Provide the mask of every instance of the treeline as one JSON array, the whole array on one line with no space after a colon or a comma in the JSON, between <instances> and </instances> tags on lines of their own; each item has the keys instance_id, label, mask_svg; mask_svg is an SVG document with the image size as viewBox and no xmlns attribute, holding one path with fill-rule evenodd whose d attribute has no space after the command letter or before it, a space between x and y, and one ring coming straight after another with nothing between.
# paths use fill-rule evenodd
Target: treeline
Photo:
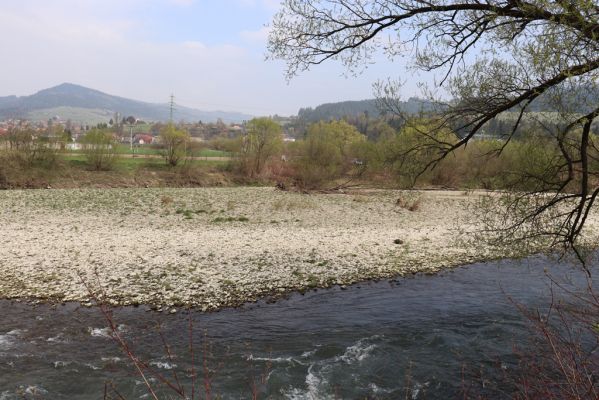
<instances>
[{"instance_id":1,"label":"treeline","mask_svg":"<svg viewBox=\"0 0 599 400\"><path fill-rule=\"evenodd\" d=\"M491 138L473 140L465 147L444 156L443 150L458 142L460 134L447 128L439 130L434 120L421 118L404 125L393 119L355 119L324 121L309 124L302 138L291 142L286 136L282 126L270 118L256 118L246 124L244 133L234 137L220 136L205 142L194 142L184 127L171 124L162 126L158 136L159 144L152 147L162 159L154 157L154 166L161 162L162 171L179 174L188 181L179 179L176 184L189 185L203 184L202 175L218 173L226 182L241 184L277 184L282 187L304 191L337 189L354 185L395 188L429 187L537 190L539 182L548 181L560 174L562 153L553 140L542 132L533 131L515 137L509 142ZM92 172L111 171L117 175L124 172L115 167L123 156L119 150L118 137L109 129L93 128L80 139L83 165L65 162L63 154L65 145L69 140L67 135L37 136L35 131L28 129L13 129L0 141L0 187L36 187L24 182L23 177L32 171L47 175L62 170L68 172L71 180L77 179L76 167ZM223 151L217 163L196 157L199 148ZM143 176L145 164L140 164L135 176ZM599 156L592 154L589 162L598 162ZM596 144L597 139L594 133L590 140ZM85 176L93 181L94 174Z\"/></svg>"},{"instance_id":2,"label":"treeline","mask_svg":"<svg viewBox=\"0 0 599 400\"><path fill-rule=\"evenodd\" d=\"M566 119L560 114L579 115L586 114L596 107L599 102L599 89L595 87L586 87L582 86L568 92L552 94L552 90L541 96L530 104L515 134L517 136L525 136L531 132L539 134L548 134L562 128L559 122ZM360 132L371 137L371 133L366 132L364 128L367 124L372 124L385 116L376 99L349 101L323 104L316 107L301 108L298 113L298 117L294 124L295 136L300 137L305 135L310 124L322 121L343 120L357 127ZM499 117L493 119L479 132L486 136L500 138L510 136L515 122L519 117L519 110L515 109L504 113ZM413 97L405 101L401 101L394 105L408 117L415 117L424 113L429 114L441 105L436 106L430 101ZM599 132L599 123L595 123L593 127L594 132ZM461 133L456 125L457 134Z\"/></svg>"},{"instance_id":3,"label":"treeline","mask_svg":"<svg viewBox=\"0 0 599 400\"><path fill-rule=\"evenodd\" d=\"M305 190L329 190L354 185L409 188L418 187L435 187L469 189L497 189L540 190L543 183L560 175L562 151L546 134L533 132L513 138L509 143L499 139L479 139L471 141L468 145L444 156L446 149L459 141L459 134L446 128L439 130L435 121L423 119L413 121L409 124L396 129L389 121L379 120L371 124L372 135L365 135L355 126L343 120L322 121L308 125L304 139L286 143L282 141L281 129L272 121L264 119L248 128L248 135L230 144L229 150L236 155L231 166L231 170L249 179L278 182L280 186ZM598 162L597 154L593 154L592 162ZM592 141L597 141L597 135L592 135Z\"/></svg>"},{"instance_id":4,"label":"treeline","mask_svg":"<svg viewBox=\"0 0 599 400\"><path fill-rule=\"evenodd\" d=\"M27 127L24 128L12 128L4 135L0 137L0 154L4 160L10 160L17 163L22 167L33 166L52 168L58 159L58 155L67 151L67 146L73 144L70 131L61 128L43 132ZM80 152L85 156L90 168L97 170L110 170L121 153L119 145L122 134L112 126L99 123L96 127L86 130L77 143L80 147ZM187 153L194 149L189 133L178 128L173 124L166 124L161 127L158 136L161 145L155 147L164 156L166 163L176 166L181 159L186 157Z\"/></svg>"},{"instance_id":5,"label":"treeline","mask_svg":"<svg viewBox=\"0 0 599 400\"><path fill-rule=\"evenodd\" d=\"M322 121L336 120L364 116L368 118L376 119L382 116L379 106L376 99L368 99L359 101L348 101L333 103L322 104L314 108L301 108L298 113L298 119L307 124ZM401 102L401 108L409 115L415 115L423 111L430 111L433 104L426 100L415 98L409 98L407 101Z\"/></svg>"},{"instance_id":6,"label":"treeline","mask_svg":"<svg viewBox=\"0 0 599 400\"><path fill-rule=\"evenodd\" d=\"M540 135L550 136L565 128L567 124L558 112L534 112L526 113L520 118L519 112L513 111L504 113L500 116L492 119L482 127L479 133L479 137L502 140L510 136L523 138L533 133ZM362 134L366 136L371 140L376 140L380 135L381 130L385 132L384 123L395 129L400 129L403 123L399 119L382 116L374 117L367 111L345 114L341 117L333 117L334 113L320 112L324 110L303 112L304 116L297 119L293 125L295 138L304 138L310 125L319 121L344 121L355 127ZM456 119L454 123L454 129L457 135L461 137L467 132L460 129L460 125L465 125L466 120L462 122ZM424 115L432 115L422 108L418 111L414 108L412 113L407 113L407 117L414 118ZM599 134L599 120L592 125L592 130L595 134ZM517 130L512 132L514 126L519 118ZM344 112L339 109L340 114Z\"/></svg>"}]
</instances>

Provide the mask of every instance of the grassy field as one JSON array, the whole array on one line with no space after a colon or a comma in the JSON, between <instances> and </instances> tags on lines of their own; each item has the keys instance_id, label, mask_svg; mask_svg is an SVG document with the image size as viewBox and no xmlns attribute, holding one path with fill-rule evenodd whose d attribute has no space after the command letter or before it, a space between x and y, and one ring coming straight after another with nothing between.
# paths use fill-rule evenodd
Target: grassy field
<instances>
[{"instance_id":1,"label":"grassy field","mask_svg":"<svg viewBox=\"0 0 599 400\"><path fill-rule=\"evenodd\" d=\"M231 157L232 154L228 152L218 150L208 149L203 149L197 152L192 152L192 155L196 157Z\"/></svg>"},{"instance_id":2,"label":"grassy field","mask_svg":"<svg viewBox=\"0 0 599 400\"><path fill-rule=\"evenodd\" d=\"M99 123L108 123L113 116L113 112L101 109L91 109L79 107L71 107L63 106L61 107L57 107L33 111L28 113L27 119L35 121L46 121L57 116L64 120L70 119L75 124L89 124L90 126L94 126Z\"/></svg>"},{"instance_id":3,"label":"grassy field","mask_svg":"<svg viewBox=\"0 0 599 400\"><path fill-rule=\"evenodd\" d=\"M119 157L116 161L114 169L118 171L126 170L131 171L141 168L145 168L153 170L173 170L173 167L166 164L163 158L153 157ZM213 160L209 159L190 159L181 164L185 166L202 167L206 167L223 166L227 164L227 161L217 159ZM63 160L70 166L80 168L87 168L88 166L85 155L76 153L62 155Z\"/></svg>"},{"instance_id":4,"label":"grassy field","mask_svg":"<svg viewBox=\"0 0 599 400\"><path fill-rule=\"evenodd\" d=\"M53 161L27 164L11 155L0 153L0 189L78 188L101 188L162 187L227 186L233 184L231 176L228 172L230 161L226 158L209 157L205 158L187 158L174 167L167 164L162 157L155 155L148 155L133 157L124 155L117 158L108 170L96 170L89 163L86 156L80 153L67 153L57 154Z\"/></svg>"},{"instance_id":5,"label":"grassy field","mask_svg":"<svg viewBox=\"0 0 599 400\"><path fill-rule=\"evenodd\" d=\"M229 157L232 155L230 153L223 151L211 149L198 149L200 150L190 152L190 156L195 157L203 157L207 158L220 157ZM139 155L145 155L162 156L163 150L159 148L151 146L142 146L133 148L133 154ZM119 154L128 155L132 154L130 146L126 144L118 144L117 151ZM82 154L82 150L71 150L68 154Z\"/></svg>"}]
</instances>

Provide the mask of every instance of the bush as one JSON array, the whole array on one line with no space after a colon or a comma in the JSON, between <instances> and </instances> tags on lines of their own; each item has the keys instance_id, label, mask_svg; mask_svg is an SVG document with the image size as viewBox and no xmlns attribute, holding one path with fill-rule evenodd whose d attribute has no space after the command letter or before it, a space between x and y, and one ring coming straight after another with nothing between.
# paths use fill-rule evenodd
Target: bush
<instances>
[{"instance_id":1,"label":"bush","mask_svg":"<svg viewBox=\"0 0 599 400\"><path fill-rule=\"evenodd\" d=\"M306 139L296 145L293 157L294 177L298 185L305 189L318 189L346 175L364 165L364 160L358 159L366 143L366 138L357 131L354 127L343 121L333 121L329 122L320 122L313 124L308 127Z\"/></svg>"},{"instance_id":2,"label":"bush","mask_svg":"<svg viewBox=\"0 0 599 400\"><path fill-rule=\"evenodd\" d=\"M103 170L111 170L117 158L116 144L116 140L113 133L97 129L93 129L85 135L82 141L84 154L85 154L87 162L93 169L98 171Z\"/></svg>"},{"instance_id":3,"label":"bush","mask_svg":"<svg viewBox=\"0 0 599 400\"><path fill-rule=\"evenodd\" d=\"M60 147L60 140L53 137L38 136L38 133L30 129L12 129L9 133L7 140L9 152L9 155L23 167L28 167L40 166L48 168L56 166L58 158L58 150Z\"/></svg>"},{"instance_id":4,"label":"bush","mask_svg":"<svg viewBox=\"0 0 599 400\"><path fill-rule=\"evenodd\" d=\"M458 138L454 133L446 129L439 131L434 128L434 121L419 120L411 123L394 136L382 138L377 144L381 164L390 171L401 187L411 188L416 184L416 180L421 178L429 183L442 167L440 163L435 169L426 169L441 153L442 149L457 142Z\"/></svg>"},{"instance_id":5,"label":"bush","mask_svg":"<svg viewBox=\"0 0 599 400\"><path fill-rule=\"evenodd\" d=\"M187 156L187 147L190 140L190 137L188 133L178 129L171 123L161 129L159 137L164 148L163 155L166 161L171 166L177 166L181 160Z\"/></svg>"},{"instance_id":6,"label":"bush","mask_svg":"<svg viewBox=\"0 0 599 400\"><path fill-rule=\"evenodd\" d=\"M239 166L246 176L253 177L260 175L271 158L280 153L283 144L282 127L270 118L255 118L248 122L247 127L247 134L243 137L239 139Z\"/></svg>"}]
</instances>

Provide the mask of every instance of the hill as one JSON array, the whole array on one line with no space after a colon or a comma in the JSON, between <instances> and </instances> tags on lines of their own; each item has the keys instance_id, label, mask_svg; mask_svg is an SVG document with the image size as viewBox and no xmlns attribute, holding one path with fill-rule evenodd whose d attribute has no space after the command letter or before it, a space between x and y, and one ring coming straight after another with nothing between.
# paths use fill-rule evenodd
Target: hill
<instances>
[{"instance_id":1,"label":"hill","mask_svg":"<svg viewBox=\"0 0 599 400\"><path fill-rule=\"evenodd\" d=\"M168 121L170 114L169 105L144 102L111 95L92 89L69 83L65 83L58 86L40 91L33 95L20 97L14 96L0 97L0 119L13 118L22 118L36 121L44 120L57 115L62 119L69 119L77 123L88 123L107 122L117 112L125 116L131 115L147 121ZM252 116L236 112L214 111L204 111L177 105L174 117L177 121L195 121L214 122L221 118L224 122L239 122L252 118Z\"/></svg>"},{"instance_id":2,"label":"hill","mask_svg":"<svg viewBox=\"0 0 599 400\"><path fill-rule=\"evenodd\" d=\"M528 110L531 114L565 112L585 114L594 109L599 102L599 87L583 86L578 86L559 93L549 92L541 96L529 105ZM298 118L302 121L309 123L325 120L359 117L364 115L373 118L379 117L381 113L377 106L377 100L373 99L355 101L346 101L322 104L314 108L310 107L299 109ZM402 110L408 114L416 114L422 111L432 111L436 106L430 101L412 97L400 104ZM561 103L559 107L555 106L553 97L557 95L561 96Z\"/></svg>"},{"instance_id":3,"label":"hill","mask_svg":"<svg viewBox=\"0 0 599 400\"><path fill-rule=\"evenodd\" d=\"M376 118L380 115L380 111L377 106L377 100L373 99L366 99L368 100L350 101L323 104L313 108L301 108L298 113L299 119L309 123L323 120L340 119L346 117L356 117L361 115L365 115ZM432 106L430 102L416 98L411 98L402 103L402 107L407 113L415 114L424 110L430 110Z\"/></svg>"}]
</instances>

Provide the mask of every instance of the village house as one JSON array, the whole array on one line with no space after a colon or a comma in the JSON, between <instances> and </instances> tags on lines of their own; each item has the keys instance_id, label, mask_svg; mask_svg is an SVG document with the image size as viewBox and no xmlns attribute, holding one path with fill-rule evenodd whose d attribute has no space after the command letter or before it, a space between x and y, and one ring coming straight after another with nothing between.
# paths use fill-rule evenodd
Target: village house
<instances>
[{"instance_id":1,"label":"village house","mask_svg":"<svg viewBox=\"0 0 599 400\"><path fill-rule=\"evenodd\" d=\"M151 144L154 143L154 137L151 135L147 133L141 133L135 135L133 141L134 144L139 145Z\"/></svg>"}]
</instances>

